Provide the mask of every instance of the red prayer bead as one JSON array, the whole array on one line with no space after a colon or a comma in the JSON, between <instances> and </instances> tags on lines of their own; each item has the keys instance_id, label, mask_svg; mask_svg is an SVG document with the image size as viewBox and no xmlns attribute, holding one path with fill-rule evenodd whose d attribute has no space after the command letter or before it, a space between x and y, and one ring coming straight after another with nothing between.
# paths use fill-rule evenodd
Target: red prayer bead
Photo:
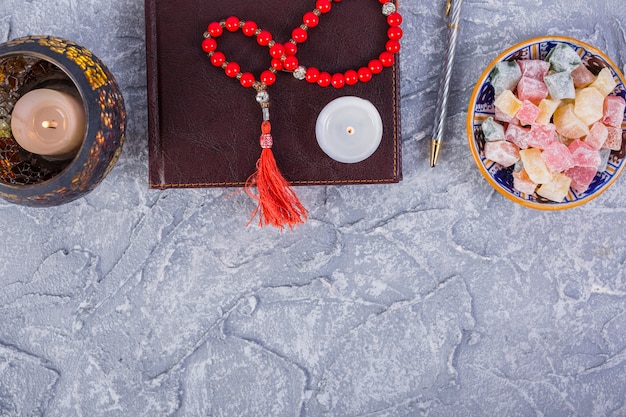
<instances>
[{"instance_id":1,"label":"red prayer bead","mask_svg":"<svg viewBox=\"0 0 626 417\"><path fill-rule=\"evenodd\" d=\"M359 80L359 81L363 82L367 82L371 80L372 78L372 73L370 69L366 67L360 67L357 72Z\"/></svg>"},{"instance_id":2,"label":"red prayer bead","mask_svg":"<svg viewBox=\"0 0 626 417\"><path fill-rule=\"evenodd\" d=\"M318 69L314 67L311 67L307 69L305 76L306 81L310 83L316 83L319 77L320 73Z\"/></svg>"},{"instance_id":3,"label":"red prayer bead","mask_svg":"<svg viewBox=\"0 0 626 417\"><path fill-rule=\"evenodd\" d=\"M270 55L274 58L281 58L285 53L285 48L282 44L278 43L275 43L270 49Z\"/></svg>"},{"instance_id":4,"label":"red prayer bead","mask_svg":"<svg viewBox=\"0 0 626 417\"><path fill-rule=\"evenodd\" d=\"M239 29L240 19L234 16L229 16L225 21L225 28L230 32L235 32Z\"/></svg>"},{"instance_id":5,"label":"red prayer bead","mask_svg":"<svg viewBox=\"0 0 626 417\"><path fill-rule=\"evenodd\" d=\"M347 70L344 74L345 83L348 85L353 85L357 84L358 80L358 75L357 71L353 70Z\"/></svg>"},{"instance_id":6,"label":"red prayer bead","mask_svg":"<svg viewBox=\"0 0 626 417\"><path fill-rule=\"evenodd\" d=\"M302 43L306 41L308 37L307 31L300 27L296 27L292 32L292 38L295 42L300 43Z\"/></svg>"},{"instance_id":7,"label":"red prayer bead","mask_svg":"<svg viewBox=\"0 0 626 417\"><path fill-rule=\"evenodd\" d=\"M290 42L286 42L284 45L285 49L285 54L288 56L292 56L296 54L298 49L296 45L294 43Z\"/></svg>"},{"instance_id":8,"label":"red prayer bead","mask_svg":"<svg viewBox=\"0 0 626 417\"><path fill-rule=\"evenodd\" d=\"M241 85L246 88L250 87L254 84L255 80L254 75L251 73L247 72L242 74L240 80L239 80Z\"/></svg>"},{"instance_id":9,"label":"red prayer bead","mask_svg":"<svg viewBox=\"0 0 626 417\"><path fill-rule=\"evenodd\" d=\"M207 30L211 36L216 37L217 37L221 36L223 32L223 28L219 22L211 22L208 26Z\"/></svg>"},{"instance_id":10,"label":"red prayer bead","mask_svg":"<svg viewBox=\"0 0 626 417\"><path fill-rule=\"evenodd\" d=\"M390 67L394 65L395 59L393 54L389 52L384 52L380 54L379 59L383 67Z\"/></svg>"},{"instance_id":11,"label":"red prayer bead","mask_svg":"<svg viewBox=\"0 0 626 417\"><path fill-rule=\"evenodd\" d=\"M387 21L389 26L395 27L399 26L402 22L402 16L399 12L394 12L387 16Z\"/></svg>"},{"instance_id":12,"label":"red prayer bead","mask_svg":"<svg viewBox=\"0 0 626 417\"><path fill-rule=\"evenodd\" d=\"M243 33L247 36L253 36L255 35L258 28L258 25L253 21L249 21L245 22L242 28Z\"/></svg>"},{"instance_id":13,"label":"red prayer bead","mask_svg":"<svg viewBox=\"0 0 626 417\"><path fill-rule=\"evenodd\" d=\"M263 134L270 134L271 132L271 125L270 121L266 120L267 121L263 121L261 126L261 130Z\"/></svg>"},{"instance_id":14,"label":"red prayer bead","mask_svg":"<svg viewBox=\"0 0 626 417\"><path fill-rule=\"evenodd\" d=\"M388 0L379 0L379 3L384 4L390 1Z\"/></svg>"},{"instance_id":15,"label":"red prayer bead","mask_svg":"<svg viewBox=\"0 0 626 417\"><path fill-rule=\"evenodd\" d=\"M345 79L343 74L339 73L336 73L332 75L331 79L331 83L333 87L338 89L344 87L345 83Z\"/></svg>"},{"instance_id":16,"label":"red prayer bead","mask_svg":"<svg viewBox=\"0 0 626 417\"><path fill-rule=\"evenodd\" d=\"M308 12L304 14L303 19L303 23L308 27L313 28L311 27L316 27L319 23L319 17L314 13L312 12Z\"/></svg>"},{"instance_id":17,"label":"red prayer bead","mask_svg":"<svg viewBox=\"0 0 626 417\"><path fill-rule=\"evenodd\" d=\"M316 3L316 9L320 11L322 13L327 13L331 10L332 6L331 2L328 0L317 0Z\"/></svg>"},{"instance_id":18,"label":"red prayer bead","mask_svg":"<svg viewBox=\"0 0 626 417\"><path fill-rule=\"evenodd\" d=\"M389 52L394 54L399 52L400 50L400 44L398 41L394 40L388 40L386 44L386 50Z\"/></svg>"},{"instance_id":19,"label":"red prayer bead","mask_svg":"<svg viewBox=\"0 0 626 417\"><path fill-rule=\"evenodd\" d=\"M272 40L272 36L270 32L266 30L262 30L257 36L257 41L259 45L263 46L267 46L270 42Z\"/></svg>"},{"instance_id":20,"label":"red prayer bead","mask_svg":"<svg viewBox=\"0 0 626 417\"><path fill-rule=\"evenodd\" d=\"M217 47L217 43L214 39L210 38L207 38L203 40L202 45L203 50L208 53L209 52L214 51Z\"/></svg>"},{"instance_id":21,"label":"red prayer bead","mask_svg":"<svg viewBox=\"0 0 626 417\"><path fill-rule=\"evenodd\" d=\"M283 65L284 69L288 71L292 71L296 69L298 66L298 59L294 56L289 56L283 61Z\"/></svg>"},{"instance_id":22,"label":"red prayer bead","mask_svg":"<svg viewBox=\"0 0 626 417\"><path fill-rule=\"evenodd\" d=\"M229 62L224 69L227 76L233 78L237 76L238 73L239 75L240 69L240 65L235 62Z\"/></svg>"},{"instance_id":23,"label":"red prayer bead","mask_svg":"<svg viewBox=\"0 0 626 417\"><path fill-rule=\"evenodd\" d=\"M331 77L330 73L326 72L320 72L320 73L317 80L317 84L322 87L326 87L330 85L331 83Z\"/></svg>"},{"instance_id":24,"label":"red prayer bead","mask_svg":"<svg viewBox=\"0 0 626 417\"><path fill-rule=\"evenodd\" d=\"M403 32L401 28L399 27L390 27L388 30L387 35L388 33L388 38L392 40L399 40L403 37Z\"/></svg>"},{"instance_id":25,"label":"red prayer bead","mask_svg":"<svg viewBox=\"0 0 626 417\"><path fill-rule=\"evenodd\" d=\"M260 81L266 85L269 86L275 83L276 79L276 75L271 71L270 70L266 70L261 73L260 77Z\"/></svg>"},{"instance_id":26,"label":"red prayer bead","mask_svg":"<svg viewBox=\"0 0 626 417\"><path fill-rule=\"evenodd\" d=\"M211 57L211 62L213 66L220 67L226 60L226 59L224 54L220 52L214 52Z\"/></svg>"},{"instance_id":27,"label":"red prayer bead","mask_svg":"<svg viewBox=\"0 0 626 417\"><path fill-rule=\"evenodd\" d=\"M277 71L282 71L283 69L283 62L281 59L277 58L273 58L271 61L271 66Z\"/></svg>"},{"instance_id":28,"label":"red prayer bead","mask_svg":"<svg viewBox=\"0 0 626 417\"><path fill-rule=\"evenodd\" d=\"M368 63L368 67L372 73L373 74L378 74L383 71L383 66L381 62L377 59L373 59Z\"/></svg>"}]
</instances>

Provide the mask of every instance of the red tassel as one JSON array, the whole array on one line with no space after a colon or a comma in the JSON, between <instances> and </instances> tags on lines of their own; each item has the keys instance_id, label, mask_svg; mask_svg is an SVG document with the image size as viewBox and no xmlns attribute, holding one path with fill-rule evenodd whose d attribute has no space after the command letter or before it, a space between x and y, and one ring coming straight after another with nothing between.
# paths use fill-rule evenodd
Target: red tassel
<instances>
[{"instance_id":1,"label":"red tassel","mask_svg":"<svg viewBox=\"0 0 626 417\"><path fill-rule=\"evenodd\" d=\"M258 213L260 226L271 225L283 230L286 225L292 230L294 226L304 223L307 218L307 211L301 203L292 188L279 171L272 151L270 147L263 147L261 155L256 165L257 171L248 178L245 189L250 196L258 201L258 205L252 215L250 223ZM256 185L258 195L253 194L251 190Z\"/></svg>"}]
</instances>

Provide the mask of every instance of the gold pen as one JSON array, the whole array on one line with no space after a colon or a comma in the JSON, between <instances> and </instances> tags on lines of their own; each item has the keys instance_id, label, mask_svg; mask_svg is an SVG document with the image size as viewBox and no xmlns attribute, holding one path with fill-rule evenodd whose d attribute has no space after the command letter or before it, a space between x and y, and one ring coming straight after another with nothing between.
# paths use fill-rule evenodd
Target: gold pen
<instances>
[{"instance_id":1,"label":"gold pen","mask_svg":"<svg viewBox=\"0 0 626 417\"><path fill-rule=\"evenodd\" d=\"M454 59L456 50L457 38L458 33L462 0L447 0L446 7L446 16L448 16L446 52L443 67L438 94L434 128L431 142L430 163L431 167L435 166L438 160L441 149L444 124L446 120L449 91L449 86L451 78Z\"/></svg>"}]
</instances>

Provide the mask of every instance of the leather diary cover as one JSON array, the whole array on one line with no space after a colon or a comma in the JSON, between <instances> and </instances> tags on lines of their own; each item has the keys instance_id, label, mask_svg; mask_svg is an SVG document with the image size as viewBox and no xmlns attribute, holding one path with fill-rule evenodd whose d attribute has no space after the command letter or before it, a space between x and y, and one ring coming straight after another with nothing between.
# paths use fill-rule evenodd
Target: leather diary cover
<instances>
[{"instance_id":1,"label":"leather diary cover","mask_svg":"<svg viewBox=\"0 0 626 417\"><path fill-rule=\"evenodd\" d=\"M253 88L243 88L236 79L228 78L222 69L214 67L200 46L208 24L234 15L245 21L254 20L261 29L269 30L277 42L288 42L293 29L301 24L304 13L315 9L315 0L146 0L146 31L149 132L149 183L151 188L241 186L253 172L261 151L259 141L262 113ZM293 78L292 73L278 72L276 84L268 87L274 152L277 164L283 175L293 185L380 183L393 183L401 180L401 156L398 57L396 53L396 64L373 77L371 81L341 88L323 87ZM365 66L385 49L388 25L378 0L350 0L333 3L333 9L320 17L319 26L309 29L307 41L297 46L300 65L334 73ZM383 123L383 139L373 155L359 163L342 163L333 160L322 151L316 140L315 126L318 115L329 102L341 96L355 96L371 101L380 113ZM247 37L241 32L225 32L218 40L218 48L229 60L239 63L243 71L251 71L256 77L271 64L268 48L258 45L255 37Z\"/></svg>"}]
</instances>

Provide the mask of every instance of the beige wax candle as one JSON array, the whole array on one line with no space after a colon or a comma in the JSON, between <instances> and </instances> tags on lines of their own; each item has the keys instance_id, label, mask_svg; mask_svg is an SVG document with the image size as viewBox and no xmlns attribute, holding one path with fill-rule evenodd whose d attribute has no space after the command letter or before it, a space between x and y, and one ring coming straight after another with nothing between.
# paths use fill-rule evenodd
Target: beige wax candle
<instances>
[{"instance_id":1,"label":"beige wax candle","mask_svg":"<svg viewBox=\"0 0 626 417\"><path fill-rule=\"evenodd\" d=\"M49 156L60 156L71 155L83 142L86 130L86 118L83 104L79 99L67 93L55 90L42 88L28 92L17 101L11 116L11 127L14 138L22 148L33 153Z\"/></svg>"}]
</instances>

